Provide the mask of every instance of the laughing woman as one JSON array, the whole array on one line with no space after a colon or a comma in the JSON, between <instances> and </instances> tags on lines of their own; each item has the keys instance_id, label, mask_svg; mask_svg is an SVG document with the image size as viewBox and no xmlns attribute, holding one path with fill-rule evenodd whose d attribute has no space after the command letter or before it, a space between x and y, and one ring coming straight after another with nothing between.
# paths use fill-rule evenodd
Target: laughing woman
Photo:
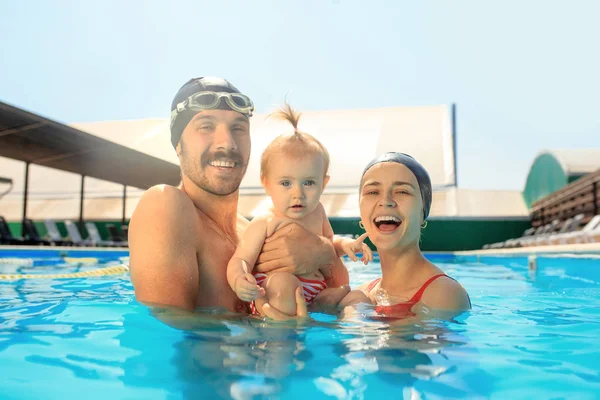
<instances>
[{"instance_id":1,"label":"laughing woman","mask_svg":"<svg viewBox=\"0 0 600 400\"><path fill-rule=\"evenodd\" d=\"M360 209L361 221L371 240L379 252L382 272L382 277L360 287L373 301L379 314L396 318L412 317L423 310L437 310L454 315L470 309L471 305L468 294L462 286L425 258L419 247L421 229L425 227L431 206L432 194L431 182L427 171L413 158L405 154L392 152L381 155L370 162L364 170L360 185Z\"/></svg>"}]
</instances>

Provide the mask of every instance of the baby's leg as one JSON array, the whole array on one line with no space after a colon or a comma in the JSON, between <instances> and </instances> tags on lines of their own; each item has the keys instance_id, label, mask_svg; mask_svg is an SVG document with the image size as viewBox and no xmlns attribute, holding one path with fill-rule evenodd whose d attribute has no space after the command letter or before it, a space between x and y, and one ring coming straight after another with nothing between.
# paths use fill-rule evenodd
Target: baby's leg
<instances>
[{"instance_id":1,"label":"baby's leg","mask_svg":"<svg viewBox=\"0 0 600 400\"><path fill-rule=\"evenodd\" d=\"M285 272L276 272L269 275L263 285L266 292L266 296L257 300L255 304L260 314L263 315L262 308L266 300L274 308L290 316L295 316L297 308L295 297L295 291L300 285L299 280L292 274Z\"/></svg>"},{"instance_id":2,"label":"baby's leg","mask_svg":"<svg viewBox=\"0 0 600 400\"><path fill-rule=\"evenodd\" d=\"M323 289L315 298L311 304L314 307L325 305L337 305L350 291L349 285L344 285L339 287Z\"/></svg>"},{"instance_id":3,"label":"baby's leg","mask_svg":"<svg viewBox=\"0 0 600 400\"><path fill-rule=\"evenodd\" d=\"M339 303L339 307L345 307L355 305L361 303L366 303L373 304L369 298L365 293L359 290L353 290L348 293Z\"/></svg>"}]
</instances>

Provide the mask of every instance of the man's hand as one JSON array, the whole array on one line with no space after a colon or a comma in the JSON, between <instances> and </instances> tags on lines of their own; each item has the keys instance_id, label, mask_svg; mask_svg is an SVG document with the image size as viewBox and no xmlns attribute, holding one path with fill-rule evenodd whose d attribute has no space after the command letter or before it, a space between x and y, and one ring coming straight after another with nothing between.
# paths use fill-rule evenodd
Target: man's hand
<instances>
[{"instance_id":1,"label":"man's hand","mask_svg":"<svg viewBox=\"0 0 600 400\"><path fill-rule=\"evenodd\" d=\"M251 274L246 272L242 275L240 275L236 278L234 290L239 299L248 302L252 301L256 299L265 295L265 289L259 286L256 281L255 277Z\"/></svg>"},{"instance_id":2,"label":"man's hand","mask_svg":"<svg viewBox=\"0 0 600 400\"><path fill-rule=\"evenodd\" d=\"M284 313L272 307L269 303L265 303L262 309L263 314L267 317L274 320L280 321L284 321L296 319L302 319L308 316L307 306L304 297L303 293L302 288L297 288L295 291L295 296L297 307L295 316L291 316Z\"/></svg>"},{"instance_id":3,"label":"man's hand","mask_svg":"<svg viewBox=\"0 0 600 400\"><path fill-rule=\"evenodd\" d=\"M255 271L266 273L275 270L283 272L289 272L296 275L300 275L314 272L318 269L322 269L333 264L334 260L337 258L331 242L325 238L319 236L312 233L296 223L292 223L280 229L271 236L265 240L264 244L255 266Z\"/></svg>"},{"instance_id":4,"label":"man's hand","mask_svg":"<svg viewBox=\"0 0 600 400\"><path fill-rule=\"evenodd\" d=\"M340 245L343 252L348 255L351 260L355 262L358 260L356 253L362 252L362 257L361 259L365 265L369 262L373 260L372 252L368 245L365 244L364 241L369 234L365 233L355 240L346 238L341 241Z\"/></svg>"}]
</instances>

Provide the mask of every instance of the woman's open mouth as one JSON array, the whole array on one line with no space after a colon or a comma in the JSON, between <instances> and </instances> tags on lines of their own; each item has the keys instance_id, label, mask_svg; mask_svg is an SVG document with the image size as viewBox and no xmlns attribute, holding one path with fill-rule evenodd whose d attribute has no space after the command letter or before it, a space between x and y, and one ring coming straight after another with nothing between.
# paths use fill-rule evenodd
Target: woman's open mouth
<instances>
[{"instance_id":1,"label":"woman's open mouth","mask_svg":"<svg viewBox=\"0 0 600 400\"><path fill-rule=\"evenodd\" d=\"M392 232L396 230L402 223L401 219L395 216L378 216L373 221L378 230L382 232Z\"/></svg>"}]
</instances>

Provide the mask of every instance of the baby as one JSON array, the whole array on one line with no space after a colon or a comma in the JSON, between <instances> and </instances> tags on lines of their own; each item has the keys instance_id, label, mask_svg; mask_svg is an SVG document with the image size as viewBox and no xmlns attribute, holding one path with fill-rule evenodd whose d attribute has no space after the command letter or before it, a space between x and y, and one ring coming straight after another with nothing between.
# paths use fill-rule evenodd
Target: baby
<instances>
[{"instance_id":1,"label":"baby","mask_svg":"<svg viewBox=\"0 0 600 400\"><path fill-rule=\"evenodd\" d=\"M298 131L297 127L300 115L287 104L274 116L291 122L295 133L282 135L273 140L265 150L261 158L261 182L272 201L273 205L268 214L253 218L243 235L234 254L227 267L227 277L229 284L240 299L249 302L253 313L262 315L262 306L268 301L271 306L288 315L294 316L296 312L295 290L300 286L303 290L305 301L309 304L316 300L321 304L337 305L343 307L363 302L371 302L362 291L351 291L347 285L335 288L327 288L326 279L331 278L319 270L310 274L296 275L287 272L251 273L265 240L278 230L291 223L297 223L317 235L325 237L332 241L338 257L346 254L353 260L357 259L355 253L362 252L362 259L365 264L372 259L372 253L368 246L363 243L366 233L357 239L335 237L323 206L320 202L320 197L328 181L329 154L323 145L311 135Z\"/></svg>"}]
</instances>

